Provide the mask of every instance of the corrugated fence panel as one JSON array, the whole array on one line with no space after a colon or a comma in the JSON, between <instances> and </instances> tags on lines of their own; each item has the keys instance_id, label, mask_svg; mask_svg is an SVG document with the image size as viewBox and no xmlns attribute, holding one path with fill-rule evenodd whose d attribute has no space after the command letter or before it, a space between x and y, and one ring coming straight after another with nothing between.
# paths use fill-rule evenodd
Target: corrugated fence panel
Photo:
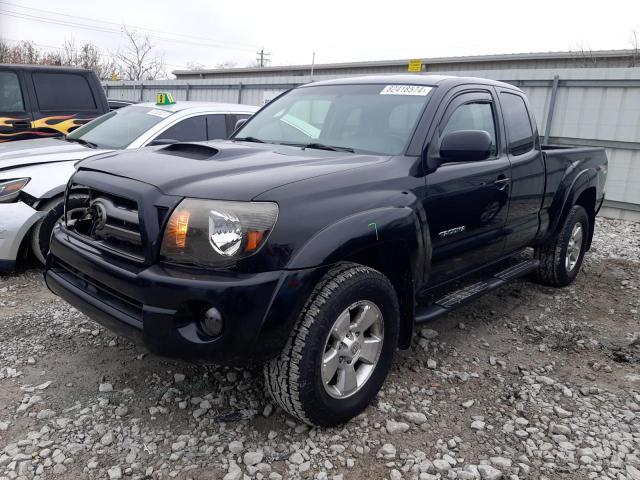
<instances>
[{"instance_id":1,"label":"corrugated fence panel","mask_svg":"<svg viewBox=\"0 0 640 480\"><path fill-rule=\"evenodd\" d=\"M612 149L607 149L607 153L609 160L609 171L607 181L607 198L611 200L640 205L640 150Z\"/></svg>"},{"instance_id":2,"label":"corrugated fence panel","mask_svg":"<svg viewBox=\"0 0 640 480\"><path fill-rule=\"evenodd\" d=\"M544 135L551 106L553 78L557 75L559 80L549 139L554 143L582 145L601 145L606 147L609 159L609 172L607 184L607 199L615 202L615 208L628 210L623 216L640 219L640 68L594 68L548 69L520 68L497 70L470 70L462 63L459 70L429 73L484 77L513 83L527 94L538 124L540 135ZM206 79L145 81L141 89L140 82L105 82L105 88L110 98L153 101L157 91L169 91L178 100L208 101L262 105L287 89L313 80L308 74L295 75L231 77ZM338 74L314 75L314 81L350 76L347 69ZM608 215L617 210L607 209Z\"/></svg>"},{"instance_id":3,"label":"corrugated fence panel","mask_svg":"<svg viewBox=\"0 0 640 480\"><path fill-rule=\"evenodd\" d=\"M528 98L532 107L534 116L535 116L540 134L543 135L545 126L549 103L551 89L546 87L523 87L522 90L524 91Z\"/></svg>"}]
</instances>

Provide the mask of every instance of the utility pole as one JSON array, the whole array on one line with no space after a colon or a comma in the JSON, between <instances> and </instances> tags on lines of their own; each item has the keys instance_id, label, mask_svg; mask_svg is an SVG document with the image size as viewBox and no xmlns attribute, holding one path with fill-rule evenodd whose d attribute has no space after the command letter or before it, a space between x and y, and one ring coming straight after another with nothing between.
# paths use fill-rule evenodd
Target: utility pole
<instances>
[{"instance_id":1,"label":"utility pole","mask_svg":"<svg viewBox=\"0 0 640 480\"><path fill-rule=\"evenodd\" d=\"M258 57L256 60L260 68L265 67L265 64L269 62L270 60L266 58L270 55L270 53L266 53L263 48L258 52L257 53Z\"/></svg>"}]
</instances>

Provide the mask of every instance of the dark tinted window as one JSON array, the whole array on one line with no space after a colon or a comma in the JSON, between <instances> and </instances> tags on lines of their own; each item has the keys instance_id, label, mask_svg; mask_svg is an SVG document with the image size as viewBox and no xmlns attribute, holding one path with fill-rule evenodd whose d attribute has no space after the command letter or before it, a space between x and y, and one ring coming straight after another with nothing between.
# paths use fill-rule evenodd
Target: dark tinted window
<instances>
[{"instance_id":1,"label":"dark tinted window","mask_svg":"<svg viewBox=\"0 0 640 480\"><path fill-rule=\"evenodd\" d=\"M87 79L82 75L66 73L33 73L32 76L40 111L83 111L96 109L96 104Z\"/></svg>"},{"instance_id":2,"label":"dark tinted window","mask_svg":"<svg viewBox=\"0 0 640 480\"><path fill-rule=\"evenodd\" d=\"M252 115L248 114L228 114L226 115L227 121L227 126L228 136L229 136L235 131L236 123L240 120L245 120L247 119Z\"/></svg>"},{"instance_id":3,"label":"dark tinted window","mask_svg":"<svg viewBox=\"0 0 640 480\"><path fill-rule=\"evenodd\" d=\"M203 114L195 117L191 117L183 120L166 130L157 137L159 139L167 139L176 140L180 142L188 142L203 141L207 140L207 131L206 118Z\"/></svg>"},{"instance_id":4,"label":"dark tinted window","mask_svg":"<svg viewBox=\"0 0 640 480\"><path fill-rule=\"evenodd\" d=\"M21 112L25 110L19 80L16 73L11 71L0 71L0 112Z\"/></svg>"},{"instance_id":5,"label":"dark tinted window","mask_svg":"<svg viewBox=\"0 0 640 480\"><path fill-rule=\"evenodd\" d=\"M207 135L209 140L220 139L227 139L227 126L226 119L224 114L217 114L215 115L207 115Z\"/></svg>"},{"instance_id":6,"label":"dark tinted window","mask_svg":"<svg viewBox=\"0 0 640 480\"><path fill-rule=\"evenodd\" d=\"M533 149L534 143L533 131L527 109L523 99L518 95L506 93L501 93L501 103L509 141L509 150L512 155L520 155Z\"/></svg>"},{"instance_id":7,"label":"dark tinted window","mask_svg":"<svg viewBox=\"0 0 640 480\"><path fill-rule=\"evenodd\" d=\"M482 130L488 132L492 140L491 154L495 156L496 150L496 131L494 118L492 104L488 102L477 102L473 103L467 103L459 106L449 118L441 134L442 139L448 133L463 130Z\"/></svg>"}]
</instances>

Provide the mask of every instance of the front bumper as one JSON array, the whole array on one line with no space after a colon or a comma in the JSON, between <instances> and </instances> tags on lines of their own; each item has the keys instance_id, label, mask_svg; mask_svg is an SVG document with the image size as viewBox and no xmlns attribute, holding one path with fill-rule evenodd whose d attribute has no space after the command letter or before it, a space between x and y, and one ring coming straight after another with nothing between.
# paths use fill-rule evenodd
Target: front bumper
<instances>
[{"instance_id":1,"label":"front bumper","mask_svg":"<svg viewBox=\"0 0 640 480\"><path fill-rule=\"evenodd\" d=\"M160 355L194 360L241 364L275 355L284 345L302 305L315 284L324 273L324 268L290 271L277 271L249 274L183 269L158 264L146 267L134 267L91 247L59 226L54 229L45 277L49 289L86 314L110 329L144 344L151 351ZM205 335L199 327L197 315L185 315L185 305L206 304L217 308L223 314L224 326L222 333L214 338Z\"/></svg>"},{"instance_id":2,"label":"front bumper","mask_svg":"<svg viewBox=\"0 0 640 480\"><path fill-rule=\"evenodd\" d=\"M34 209L25 203L19 201L12 203L0 203L0 271L8 271L14 268L20 245L32 226L41 218L45 215L45 212L41 212Z\"/></svg>"}]
</instances>

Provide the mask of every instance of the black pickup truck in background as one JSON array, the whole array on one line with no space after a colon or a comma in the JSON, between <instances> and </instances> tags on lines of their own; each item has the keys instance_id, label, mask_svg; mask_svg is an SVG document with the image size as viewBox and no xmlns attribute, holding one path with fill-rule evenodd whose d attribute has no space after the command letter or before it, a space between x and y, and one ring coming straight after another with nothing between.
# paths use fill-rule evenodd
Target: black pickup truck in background
<instances>
[{"instance_id":1,"label":"black pickup truck in background","mask_svg":"<svg viewBox=\"0 0 640 480\"><path fill-rule=\"evenodd\" d=\"M161 355L233 363L263 360L266 387L280 407L304 422L316 425L335 425L349 420L367 406L385 381L396 348L409 348L415 325L435 318L516 278L531 274L547 284L563 287L574 280L592 240L596 215L604 199L607 160L603 148L543 148L526 96L512 85L482 79L416 75L402 75L333 80L298 87L272 101L245 123L230 141L178 144L104 155L82 163L67 187L66 198L86 198L85 206L54 229L45 280L51 290L108 327L145 343L150 350Z\"/></svg>"},{"instance_id":2,"label":"black pickup truck in background","mask_svg":"<svg viewBox=\"0 0 640 480\"><path fill-rule=\"evenodd\" d=\"M93 71L85 69L49 66L0 64L0 142L66 135L83 124L109 111L107 100L99 80Z\"/></svg>"}]
</instances>

